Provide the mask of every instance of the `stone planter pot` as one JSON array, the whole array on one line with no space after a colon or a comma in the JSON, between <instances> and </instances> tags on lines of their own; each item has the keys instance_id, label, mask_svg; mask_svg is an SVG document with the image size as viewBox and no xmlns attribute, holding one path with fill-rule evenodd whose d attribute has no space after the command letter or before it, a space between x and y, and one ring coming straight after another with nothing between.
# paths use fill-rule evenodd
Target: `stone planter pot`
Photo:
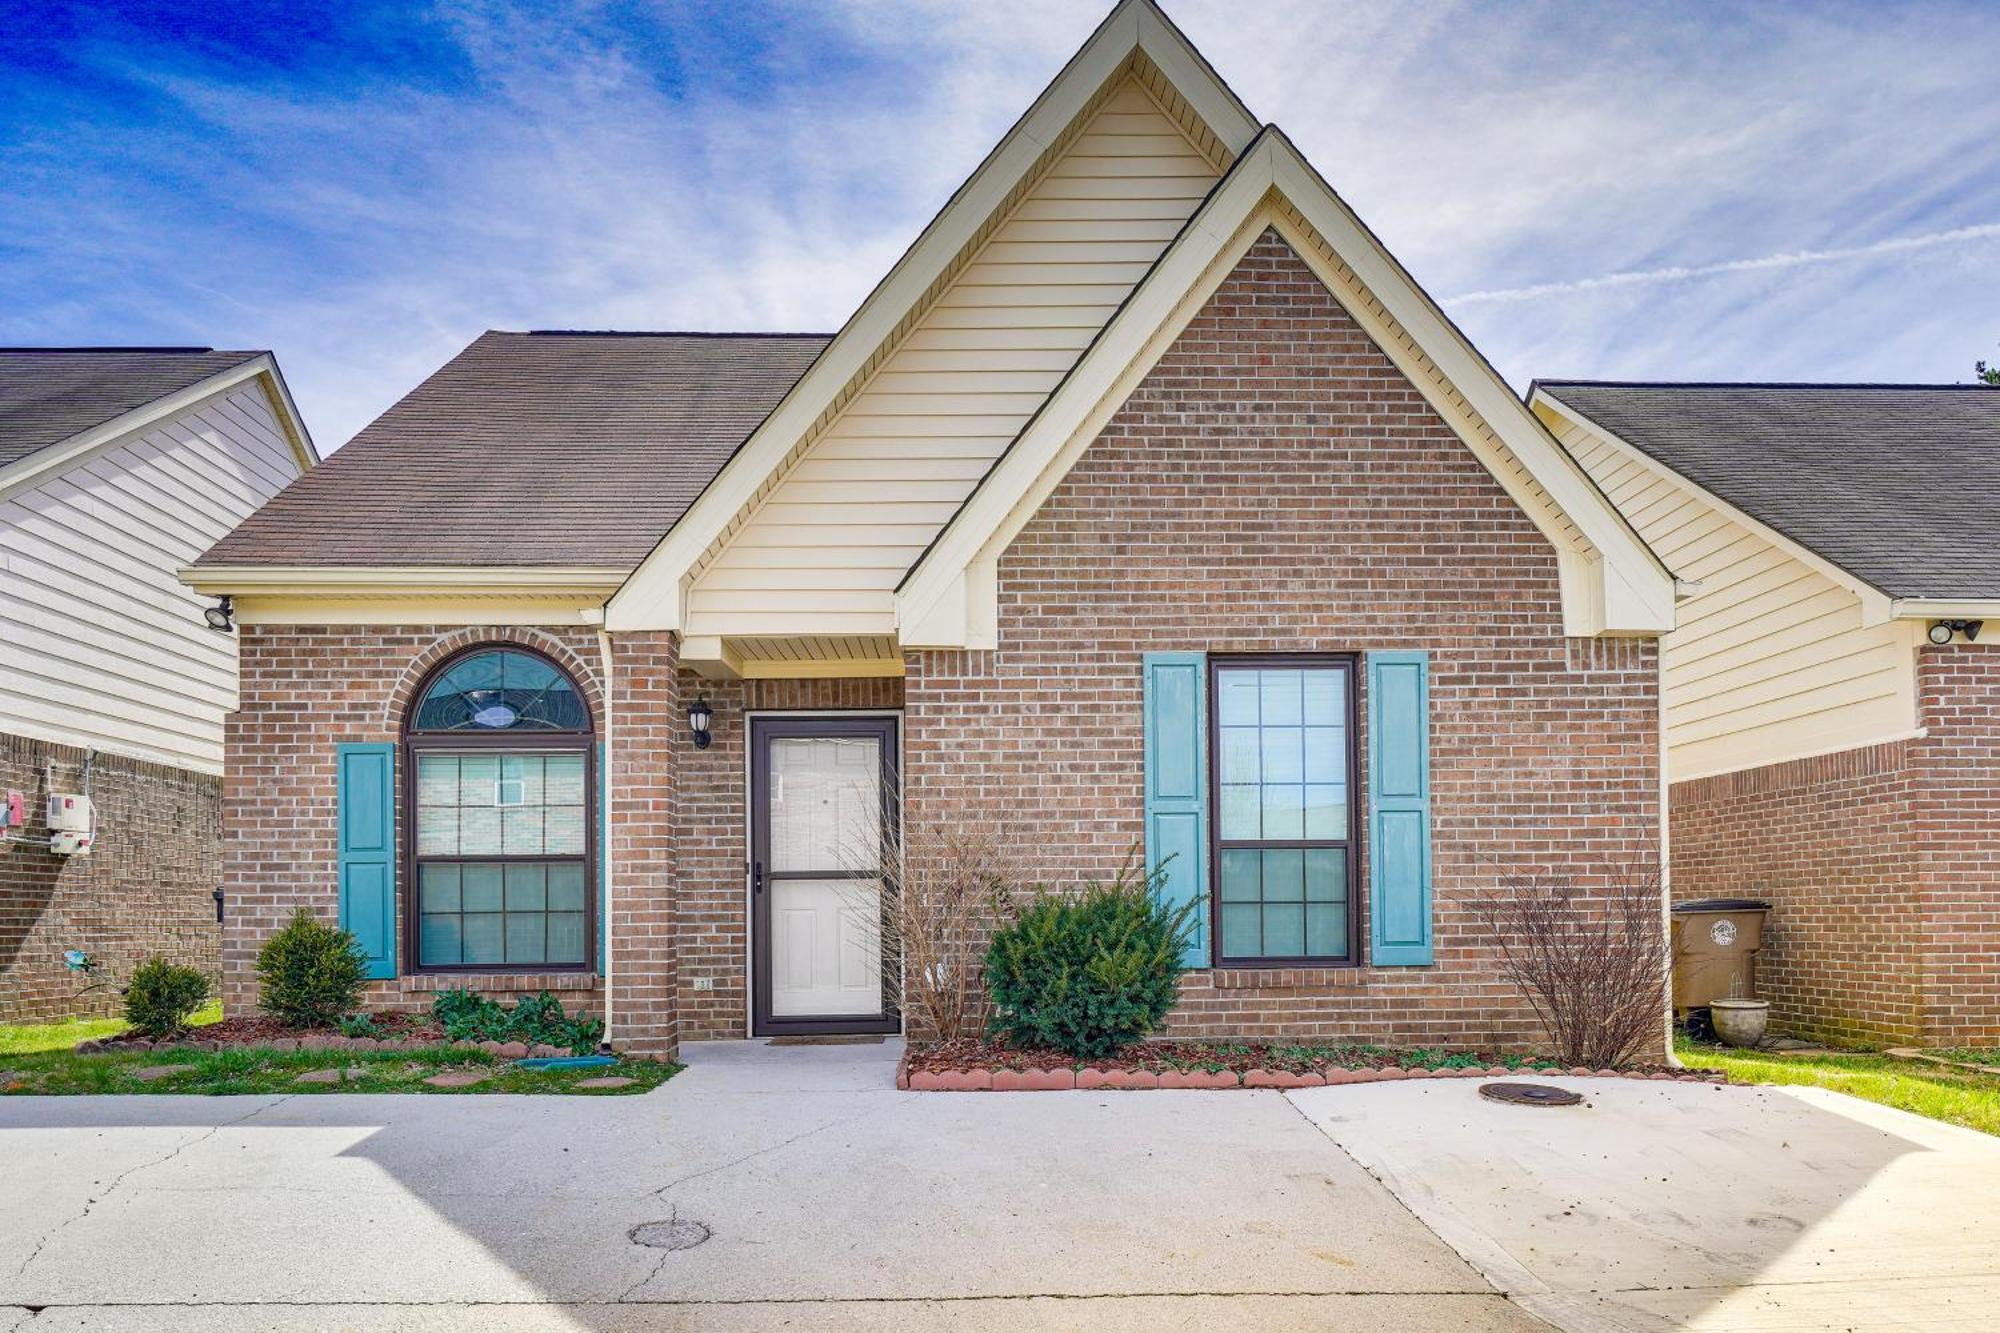
<instances>
[{"instance_id":1,"label":"stone planter pot","mask_svg":"<svg viewBox=\"0 0 2000 1333\"><path fill-rule=\"evenodd\" d=\"M1768 1024L1769 1002L1761 1000L1733 999L1717 999L1711 1002L1711 1017L1716 1033L1727 1046L1753 1049L1764 1038Z\"/></svg>"}]
</instances>

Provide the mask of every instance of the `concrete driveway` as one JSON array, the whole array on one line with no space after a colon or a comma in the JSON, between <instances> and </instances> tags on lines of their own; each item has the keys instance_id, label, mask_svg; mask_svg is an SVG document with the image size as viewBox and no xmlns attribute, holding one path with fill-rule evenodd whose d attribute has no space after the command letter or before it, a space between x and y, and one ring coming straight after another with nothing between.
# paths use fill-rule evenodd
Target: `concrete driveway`
<instances>
[{"instance_id":1,"label":"concrete driveway","mask_svg":"<svg viewBox=\"0 0 2000 1333\"><path fill-rule=\"evenodd\" d=\"M438 1329L1163 1329L1365 1327L1375 1331L1539 1329L1277 1093L936 1095L893 1091L894 1045L767 1048L730 1043L690 1049L688 1072L639 1098L392 1097L0 1099L0 1333L61 1330ZM627 1232L656 1221L699 1245L679 1250L639 1247Z\"/></svg>"},{"instance_id":2,"label":"concrete driveway","mask_svg":"<svg viewBox=\"0 0 2000 1333\"><path fill-rule=\"evenodd\" d=\"M1290 1094L1295 1104L1519 1305L1568 1330L2000 1330L2000 1140L1821 1090L1555 1079L1585 1095L1587 1107L1561 1110L1503 1107L1481 1100L1470 1082L1365 1085Z\"/></svg>"}]
</instances>

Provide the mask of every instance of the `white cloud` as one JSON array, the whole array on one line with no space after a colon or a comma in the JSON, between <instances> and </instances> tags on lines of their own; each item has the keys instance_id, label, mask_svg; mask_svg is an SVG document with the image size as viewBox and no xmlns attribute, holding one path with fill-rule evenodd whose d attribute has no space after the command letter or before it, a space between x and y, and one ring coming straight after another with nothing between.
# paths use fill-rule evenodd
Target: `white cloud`
<instances>
[{"instance_id":1,"label":"white cloud","mask_svg":"<svg viewBox=\"0 0 2000 1333\"><path fill-rule=\"evenodd\" d=\"M125 138L89 117L43 125L44 148L0 195L15 250L0 246L0 338L11 341L187 341L274 346L323 446L337 444L486 327L834 328L1091 30L1102 9L1065 0L992 6L940 1L719 10L660 1L647 24L614 21L612 8L453 4L437 18L461 73L420 88L387 72L349 79L254 78L134 49L78 55L171 108L161 124ZM1740 7L1317 3L1168 0L1170 10L1256 113L1280 123L1431 291L1467 293L1446 307L1517 385L1536 374L1680 378L1954 378L2000 341L1991 220L2000 215L2000 94L1992 77L2000 9L1979 5Z\"/></svg>"}]
</instances>

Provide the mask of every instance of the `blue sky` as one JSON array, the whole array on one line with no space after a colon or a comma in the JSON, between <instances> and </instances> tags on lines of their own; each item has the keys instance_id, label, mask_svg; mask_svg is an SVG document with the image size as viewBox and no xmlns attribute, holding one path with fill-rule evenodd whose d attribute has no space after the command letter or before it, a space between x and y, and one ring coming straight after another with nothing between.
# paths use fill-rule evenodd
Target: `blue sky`
<instances>
[{"instance_id":1,"label":"blue sky","mask_svg":"<svg viewBox=\"0 0 2000 1333\"><path fill-rule=\"evenodd\" d=\"M0 344L181 343L274 348L323 450L340 443L484 328L834 329L1110 6L1073 0L879 3L297 4L0 3ZM1259 116L1278 122L1519 389L1535 376L1960 381L2000 344L2000 3L1872 4L1282 3L1277 0L1167 0L1167 8Z\"/></svg>"}]
</instances>

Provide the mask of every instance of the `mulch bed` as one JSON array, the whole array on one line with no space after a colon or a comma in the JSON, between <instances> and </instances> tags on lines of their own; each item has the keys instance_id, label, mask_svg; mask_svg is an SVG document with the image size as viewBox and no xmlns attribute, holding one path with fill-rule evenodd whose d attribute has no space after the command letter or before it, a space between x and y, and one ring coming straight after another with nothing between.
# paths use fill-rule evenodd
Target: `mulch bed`
<instances>
[{"instance_id":1,"label":"mulch bed","mask_svg":"<svg viewBox=\"0 0 2000 1333\"><path fill-rule=\"evenodd\" d=\"M1563 1068L1550 1060L1479 1052L1398 1051L1358 1046L1330 1047L1266 1044L1222 1044L1153 1041L1136 1044L1114 1057L1086 1062L1052 1049L1015 1047L972 1039L911 1047L898 1071L898 1087L916 1090L1056 1090L1072 1088L1172 1088L1297 1087L1416 1078L1502 1078L1536 1074L1701 1082L1726 1081L1720 1072L1637 1064L1617 1069Z\"/></svg>"},{"instance_id":2,"label":"mulch bed","mask_svg":"<svg viewBox=\"0 0 2000 1333\"><path fill-rule=\"evenodd\" d=\"M363 1051L445 1047L482 1050L505 1058L570 1056L570 1048L514 1042L447 1040L443 1027L428 1015L401 1013L371 1014L378 1037L345 1037L337 1031L293 1027L264 1015L227 1017L216 1023L191 1029L180 1037L155 1040L129 1033L77 1044L77 1054L161 1050L190 1050L213 1051L255 1047L281 1051L346 1050Z\"/></svg>"}]
</instances>

